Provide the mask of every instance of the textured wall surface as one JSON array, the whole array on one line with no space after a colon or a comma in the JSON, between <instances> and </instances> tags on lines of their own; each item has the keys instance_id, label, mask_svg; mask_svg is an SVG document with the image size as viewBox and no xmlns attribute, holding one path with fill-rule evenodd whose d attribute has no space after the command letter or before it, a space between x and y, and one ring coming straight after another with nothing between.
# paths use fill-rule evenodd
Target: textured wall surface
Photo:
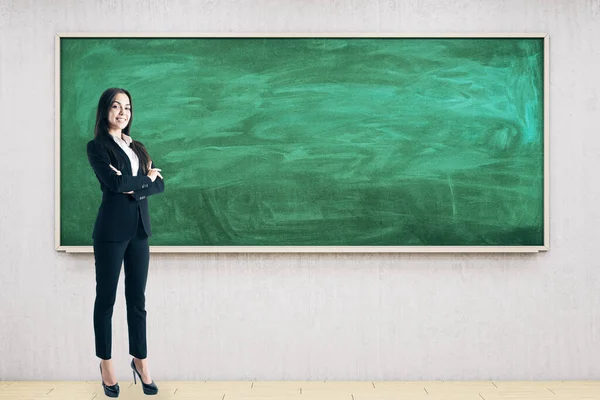
<instances>
[{"instance_id":1,"label":"textured wall surface","mask_svg":"<svg viewBox=\"0 0 600 400\"><path fill-rule=\"evenodd\" d=\"M94 354L92 316L95 283L92 254L61 254L54 250L54 36L55 32L542 32L550 33L551 103L551 144L550 159L551 251L537 255L279 254L152 255L147 295L150 364L155 380L275 379L371 379L600 379L600 277L596 243L600 235L600 190L597 184L600 142L597 127L600 81L597 71L600 60L600 1L557 0L451 1L201 1L62 1L47 2L10 0L0 2L0 174L3 182L0 199L0 380L98 380L97 360ZM121 279L114 317L114 357L118 379L129 379L124 297Z\"/></svg>"}]
</instances>

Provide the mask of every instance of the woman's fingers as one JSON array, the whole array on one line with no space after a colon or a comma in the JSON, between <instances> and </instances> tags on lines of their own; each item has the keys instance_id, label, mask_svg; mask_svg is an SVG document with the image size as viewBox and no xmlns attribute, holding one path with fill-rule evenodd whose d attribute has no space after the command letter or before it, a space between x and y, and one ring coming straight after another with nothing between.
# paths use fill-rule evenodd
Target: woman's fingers
<instances>
[{"instance_id":1,"label":"woman's fingers","mask_svg":"<svg viewBox=\"0 0 600 400\"><path fill-rule=\"evenodd\" d=\"M155 171L156 175L162 179L164 179L160 172L161 170L162 172L162 170L158 168L154 168L150 170Z\"/></svg>"},{"instance_id":2,"label":"woman's fingers","mask_svg":"<svg viewBox=\"0 0 600 400\"><path fill-rule=\"evenodd\" d=\"M113 166L110 163L109 166L112 170L116 172L117 175L122 175L121 171L117 169Z\"/></svg>"}]
</instances>

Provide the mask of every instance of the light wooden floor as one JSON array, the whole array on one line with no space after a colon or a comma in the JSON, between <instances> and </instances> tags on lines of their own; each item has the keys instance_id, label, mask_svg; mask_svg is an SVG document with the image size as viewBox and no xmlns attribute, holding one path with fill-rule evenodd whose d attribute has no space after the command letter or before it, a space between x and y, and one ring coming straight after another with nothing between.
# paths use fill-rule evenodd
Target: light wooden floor
<instances>
[{"instance_id":1,"label":"light wooden floor","mask_svg":"<svg viewBox=\"0 0 600 400\"><path fill-rule=\"evenodd\" d=\"M426 400L494 400L506 399L549 400L600 400L600 381L528 381L524 382L504 381L476 381L472 382L434 381L402 382L388 381L363 382L359 381L292 381L270 382L263 381L251 382L247 381L171 382L157 382L160 392L156 397L144 396L139 381L137 386L130 381L120 381L121 392L120 399L231 400L381 400L421 399ZM5 400L53 399L70 400L96 400L105 398L99 381L76 382L28 381L4 382L0 381L0 399Z\"/></svg>"}]
</instances>

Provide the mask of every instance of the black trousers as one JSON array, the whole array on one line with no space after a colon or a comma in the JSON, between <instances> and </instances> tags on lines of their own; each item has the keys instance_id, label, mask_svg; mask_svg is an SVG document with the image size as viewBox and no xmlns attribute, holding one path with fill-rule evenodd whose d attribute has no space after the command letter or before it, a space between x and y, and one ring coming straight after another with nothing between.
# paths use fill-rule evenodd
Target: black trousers
<instances>
[{"instance_id":1,"label":"black trousers","mask_svg":"<svg viewBox=\"0 0 600 400\"><path fill-rule=\"evenodd\" d=\"M94 248L96 279L96 297L94 307L94 324L96 356L105 360L111 359L112 339L112 317L121 267L124 263L125 275L125 292L129 341L129 351L131 355L139 359L147 358L145 291L148 273L149 259L149 251L148 238L144 230L141 219L139 219L137 231L133 238L127 241L121 242L94 241Z\"/></svg>"}]
</instances>

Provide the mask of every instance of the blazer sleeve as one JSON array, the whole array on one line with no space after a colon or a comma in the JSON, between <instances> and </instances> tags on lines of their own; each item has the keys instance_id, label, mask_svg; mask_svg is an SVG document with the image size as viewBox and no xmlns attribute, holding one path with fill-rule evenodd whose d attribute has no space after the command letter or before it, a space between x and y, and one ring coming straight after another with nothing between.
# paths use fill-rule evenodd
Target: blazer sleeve
<instances>
[{"instance_id":1,"label":"blazer sleeve","mask_svg":"<svg viewBox=\"0 0 600 400\"><path fill-rule=\"evenodd\" d=\"M164 192L164 180L159 177L157 177L154 182L151 182L149 186L145 188L138 190L134 191L132 195L133 198L138 201L143 200L147 197L151 195L160 193ZM155 168L153 161L151 167L151 168Z\"/></svg>"},{"instance_id":2,"label":"blazer sleeve","mask_svg":"<svg viewBox=\"0 0 600 400\"><path fill-rule=\"evenodd\" d=\"M146 176L117 175L110 167L111 162L107 152L94 139L87 143L87 149L88 159L93 170L100 181L112 192L119 193L138 190L148 186L152 184L152 180Z\"/></svg>"}]
</instances>

